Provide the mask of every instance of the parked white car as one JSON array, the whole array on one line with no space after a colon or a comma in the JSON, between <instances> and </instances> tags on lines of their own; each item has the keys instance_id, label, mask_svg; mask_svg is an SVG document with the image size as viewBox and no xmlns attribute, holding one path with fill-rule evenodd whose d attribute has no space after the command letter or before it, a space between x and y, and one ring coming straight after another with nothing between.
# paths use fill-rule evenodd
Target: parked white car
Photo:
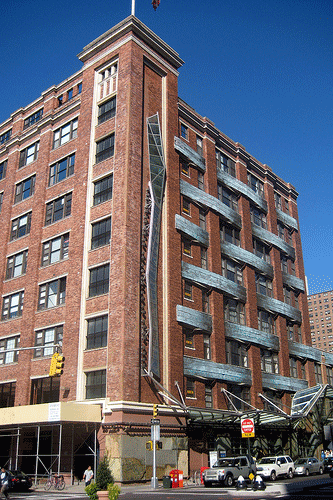
<instances>
[{"instance_id":1,"label":"parked white car","mask_svg":"<svg viewBox=\"0 0 333 500\"><path fill-rule=\"evenodd\" d=\"M286 455L278 455L280 456L264 457L257 462L257 474L267 479L271 479L273 482L279 476L285 476L289 478L293 477L295 469L294 463L290 456Z\"/></svg>"}]
</instances>

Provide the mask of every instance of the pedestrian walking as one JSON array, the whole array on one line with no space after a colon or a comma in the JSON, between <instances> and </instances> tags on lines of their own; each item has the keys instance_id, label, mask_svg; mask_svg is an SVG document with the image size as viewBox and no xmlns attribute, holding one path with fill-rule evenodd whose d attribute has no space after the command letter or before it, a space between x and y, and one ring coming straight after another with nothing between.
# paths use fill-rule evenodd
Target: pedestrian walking
<instances>
[{"instance_id":1,"label":"pedestrian walking","mask_svg":"<svg viewBox=\"0 0 333 500\"><path fill-rule=\"evenodd\" d=\"M0 493L0 497L1 499L4 495L5 498L9 498L8 492L9 486L9 475L7 471L6 471L4 467L1 468L0 481L1 486Z\"/></svg>"},{"instance_id":2,"label":"pedestrian walking","mask_svg":"<svg viewBox=\"0 0 333 500\"><path fill-rule=\"evenodd\" d=\"M87 469L86 469L84 473L83 478L85 482L85 486L87 486L91 483L92 477L93 479L94 474L90 465L89 465Z\"/></svg>"}]
</instances>

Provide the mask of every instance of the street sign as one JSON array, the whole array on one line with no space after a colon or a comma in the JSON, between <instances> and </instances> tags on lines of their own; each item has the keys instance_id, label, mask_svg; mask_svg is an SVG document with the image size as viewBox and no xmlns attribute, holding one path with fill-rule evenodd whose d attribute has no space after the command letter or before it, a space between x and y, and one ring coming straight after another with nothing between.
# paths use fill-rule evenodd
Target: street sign
<instances>
[{"instance_id":1,"label":"street sign","mask_svg":"<svg viewBox=\"0 0 333 500\"><path fill-rule=\"evenodd\" d=\"M252 418L242 418L241 421L241 427L242 437L244 438L253 437L255 436L255 432L254 421Z\"/></svg>"}]
</instances>

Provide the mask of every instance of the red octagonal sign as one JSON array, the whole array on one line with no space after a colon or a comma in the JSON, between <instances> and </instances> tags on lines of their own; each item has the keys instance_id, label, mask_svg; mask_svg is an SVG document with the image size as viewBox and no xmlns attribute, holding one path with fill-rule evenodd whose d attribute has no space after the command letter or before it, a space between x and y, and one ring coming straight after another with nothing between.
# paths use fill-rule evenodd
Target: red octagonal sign
<instances>
[{"instance_id":1,"label":"red octagonal sign","mask_svg":"<svg viewBox=\"0 0 333 500\"><path fill-rule=\"evenodd\" d=\"M254 435L254 423L253 419L249 418L245 418L241 420L241 426L242 436L245 437L253 437Z\"/></svg>"}]
</instances>

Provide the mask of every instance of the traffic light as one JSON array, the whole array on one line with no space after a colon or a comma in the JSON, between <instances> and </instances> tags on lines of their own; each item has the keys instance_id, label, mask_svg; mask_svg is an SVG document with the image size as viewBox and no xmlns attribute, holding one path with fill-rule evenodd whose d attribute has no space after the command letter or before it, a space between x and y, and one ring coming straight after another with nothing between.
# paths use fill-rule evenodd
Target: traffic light
<instances>
[{"instance_id":1,"label":"traffic light","mask_svg":"<svg viewBox=\"0 0 333 500\"><path fill-rule=\"evenodd\" d=\"M160 450L163 449L163 445L161 441L156 441L156 450Z\"/></svg>"},{"instance_id":2,"label":"traffic light","mask_svg":"<svg viewBox=\"0 0 333 500\"><path fill-rule=\"evenodd\" d=\"M150 441L146 442L146 450L147 450L151 451L153 448L153 443L150 439Z\"/></svg>"},{"instance_id":3,"label":"traffic light","mask_svg":"<svg viewBox=\"0 0 333 500\"><path fill-rule=\"evenodd\" d=\"M62 354L55 352L57 353L54 353L51 359L49 374L50 377L56 376L60 376L63 372L64 357Z\"/></svg>"},{"instance_id":4,"label":"traffic light","mask_svg":"<svg viewBox=\"0 0 333 500\"><path fill-rule=\"evenodd\" d=\"M158 406L159 405L155 404L153 406L153 418L156 418L158 415Z\"/></svg>"}]
</instances>

